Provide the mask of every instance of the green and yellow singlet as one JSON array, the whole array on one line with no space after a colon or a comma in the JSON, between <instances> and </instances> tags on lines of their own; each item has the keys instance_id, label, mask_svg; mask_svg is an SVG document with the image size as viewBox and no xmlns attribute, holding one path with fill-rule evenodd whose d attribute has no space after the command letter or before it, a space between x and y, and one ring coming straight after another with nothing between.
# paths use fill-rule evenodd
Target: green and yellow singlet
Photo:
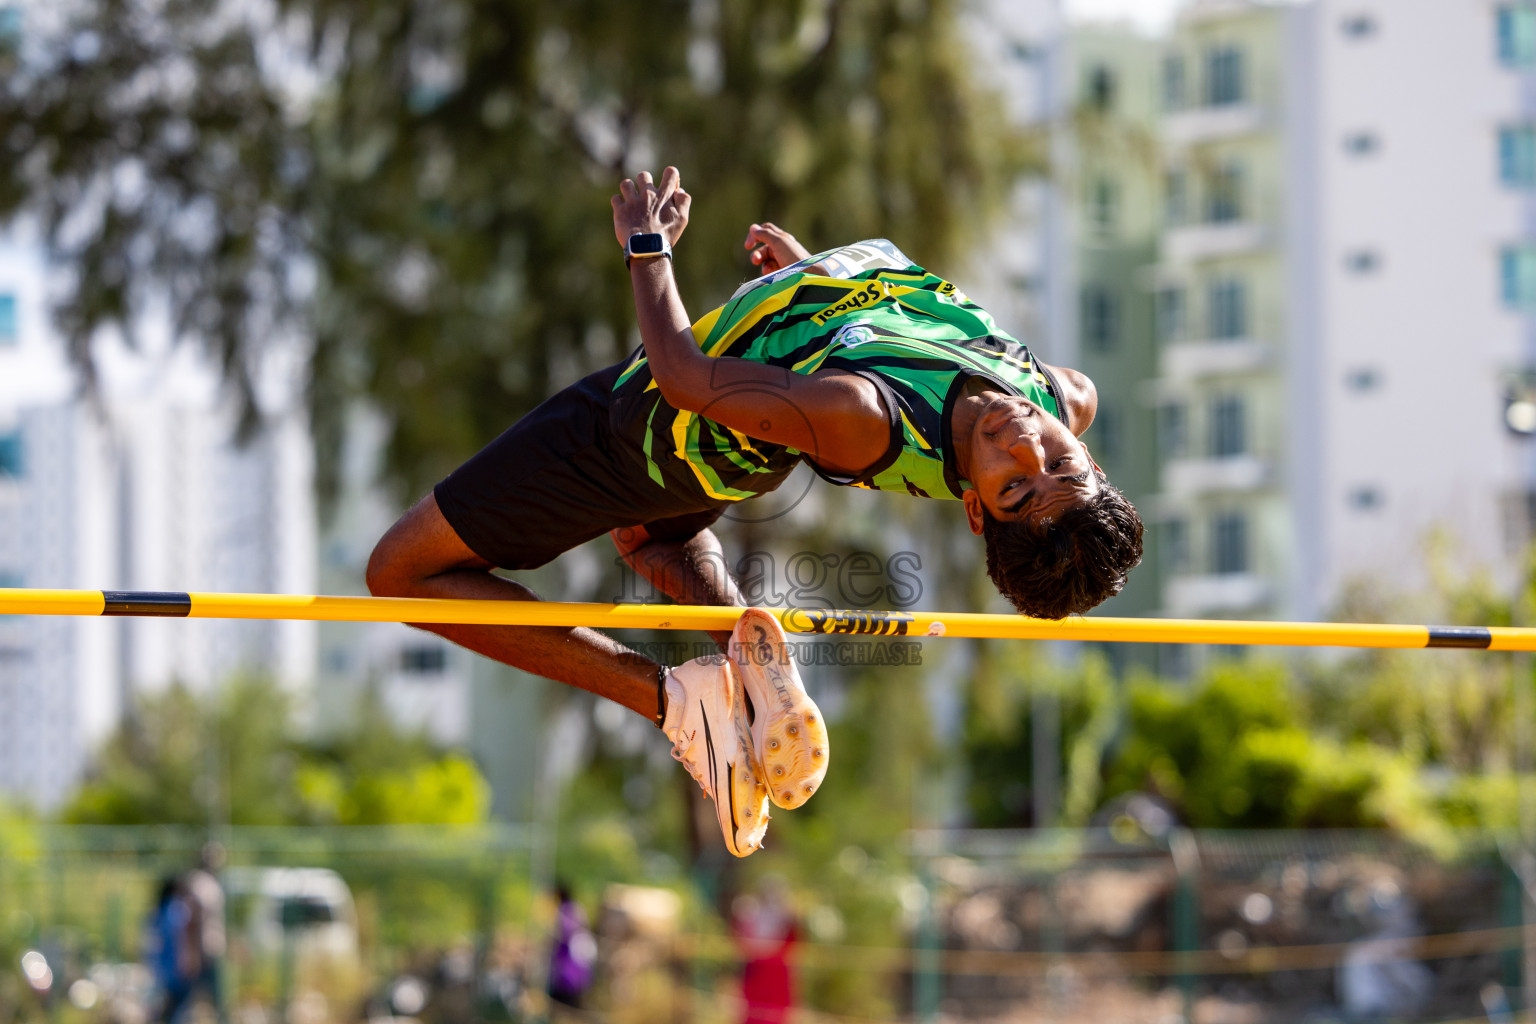
<instances>
[{"instance_id":1,"label":"green and yellow singlet","mask_svg":"<svg viewBox=\"0 0 1536 1024\"><path fill-rule=\"evenodd\" d=\"M877 386L889 416L890 446L883 457L857 477L840 477L811 466L830 483L880 490L898 490L923 497L960 498L963 486L954 466L950 429L953 408L967 379L977 375L1065 420L1057 384L1024 345L999 329L990 316L950 283L916 266L886 240L871 240L822 253L742 286L730 300L693 324L694 336L707 356L734 356L807 374L826 367L858 373ZM641 349L627 362L614 387L614 428L643 451L650 479L659 486L688 488L715 502L742 500L775 489L805 456L795 449L754 439L697 414L674 409L663 400Z\"/></svg>"}]
</instances>

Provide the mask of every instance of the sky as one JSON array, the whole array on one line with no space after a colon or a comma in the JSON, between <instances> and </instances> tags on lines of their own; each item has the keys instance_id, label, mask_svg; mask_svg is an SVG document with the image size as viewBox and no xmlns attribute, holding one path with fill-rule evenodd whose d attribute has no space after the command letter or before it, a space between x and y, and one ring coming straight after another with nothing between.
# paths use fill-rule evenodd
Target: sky
<instances>
[{"instance_id":1,"label":"sky","mask_svg":"<svg viewBox=\"0 0 1536 1024\"><path fill-rule=\"evenodd\" d=\"M1128 20L1148 30L1161 30L1169 25L1181 0L1065 0L1065 7L1068 15L1075 20L1089 19L1098 20Z\"/></svg>"}]
</instances>

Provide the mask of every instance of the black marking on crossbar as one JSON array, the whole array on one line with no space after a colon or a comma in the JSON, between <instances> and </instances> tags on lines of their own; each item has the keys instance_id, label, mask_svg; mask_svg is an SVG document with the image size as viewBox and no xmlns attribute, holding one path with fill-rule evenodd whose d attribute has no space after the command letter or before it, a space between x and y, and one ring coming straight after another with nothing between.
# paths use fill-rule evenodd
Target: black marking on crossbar
<instances>
[{"instance_id":1,"label":"black marking on crossbar","mask_svg":"<svg viewBox=\"0 0 1536 1024\"><path fill-rule=\"evenodd\" d=\"M1428 648L1451 648L1486 649L1490 647L1492 639L1490 629L1482 627L1429 626Z\"/></svg>"},{"instance_id":2,"label":"black marking on crossbar","mask_svg":"<svg viewBox=\"0 0 1536 1024\"><path fill-rule=\"evenodd\" d=\"M183 592L135 592L103 591L105 603L102 615L110 616L188 617L191 610L190 594Z\"/></svg>"}]
</instances>

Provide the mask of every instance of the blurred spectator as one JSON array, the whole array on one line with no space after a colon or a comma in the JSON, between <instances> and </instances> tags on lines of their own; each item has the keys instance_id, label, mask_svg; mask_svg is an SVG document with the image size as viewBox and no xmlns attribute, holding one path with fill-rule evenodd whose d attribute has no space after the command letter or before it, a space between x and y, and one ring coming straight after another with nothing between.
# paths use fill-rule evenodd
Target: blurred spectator
<instances>
[{"instance_id":1,"label":"blurred spectator","mask_svg":"<svg viewBox=\"0 0 1536 1024\"><path fill-rule=\"evenodd\" d=\"M794 1003L794 980L789 961L791 951L798 938L795 920L789 909L786 884L779 877L769 877L761 884L758 895L743 895L734 902L732 928L743 963L744 1024L782 1024L789 1020Z\"/></svg>"},{"instance_id":2,"label":"blurred spectator","mask_svg":"<svg viewBox=\"0 0 1536 1024\"><path fill-rule=\"evenodd\" d=\"M188 927L188 944L193 955L184 1002L188 1005L199 992L205 992L222 1023L226 1019L221 994L221 969L226 947L224 890L217 876L224 863L224 850L219 844L210 841L202 848L198 866L187 873L182 880L190 912Z\"/></svg>"},{"instance_id":3,"label":"blurred spectator","mask_svg":"<svg viewBox=\"0 0 1536 1024\"><path fill-rule=\"evenodd\" d=\"M574 1008L580 1008L591 981L597 954L597 946L584 910L574 899L568 887L561 882L555 887L558 905L554 940L551 953L548 981L548 994L555 1003Z\"/></svg>"},{"instance_id":4,"label":"blurred spectator","mask_svg":"<svg viewBox=\"0 0 1536 1024\"><path fill-rule=\"evenodd\" d=\"M185 1004L190 980L191 952L189 940L190 906L178 877L168 876L162 880L157 898L146 927L143 956L153 978L160 1009L157 1020L166 1022L173 1021Z\"/></svg>"},{"instance_id":5,"label":"blurred spectator","mask_svg":"<svg viewBox=\"0 0 1536 1024\"><path fill-rule=\"evenodd\" d=\"M1362 899L1363 909L1356 913L1363 923L1375 924L1375 931L1360 940L1350 943L1338 972L1338 980L1344 1011L1353 1020L1414 1017L1423 1013L1434 986L1434 975L1425 965L1414 959L1414 937L1421 933L1415 907L1394 882L1377 882Z\"/></svg>"}]
</instances>

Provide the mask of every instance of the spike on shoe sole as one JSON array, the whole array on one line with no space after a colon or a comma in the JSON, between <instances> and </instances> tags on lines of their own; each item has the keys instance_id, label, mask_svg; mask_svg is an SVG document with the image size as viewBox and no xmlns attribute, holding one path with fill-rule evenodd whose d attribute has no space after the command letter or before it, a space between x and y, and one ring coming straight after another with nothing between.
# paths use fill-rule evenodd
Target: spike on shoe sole
<instances>
[{"instance_id":1,"label":"spike on shoe sole","mask_svg":"<svg viewBox=\"0 0 1536 1024\"><path fill-rule=\"evenodd\" d=\"M816 792L826 773L829 757L829 738L822 714L806 691L786 646L783 628L774 616L759 609L750 609L739 619L732 636L729 653L756 714L751 726L754 747L761 763L764 783L774 804L785 809L800 807Z\"/></svg>"}]
</instances>

